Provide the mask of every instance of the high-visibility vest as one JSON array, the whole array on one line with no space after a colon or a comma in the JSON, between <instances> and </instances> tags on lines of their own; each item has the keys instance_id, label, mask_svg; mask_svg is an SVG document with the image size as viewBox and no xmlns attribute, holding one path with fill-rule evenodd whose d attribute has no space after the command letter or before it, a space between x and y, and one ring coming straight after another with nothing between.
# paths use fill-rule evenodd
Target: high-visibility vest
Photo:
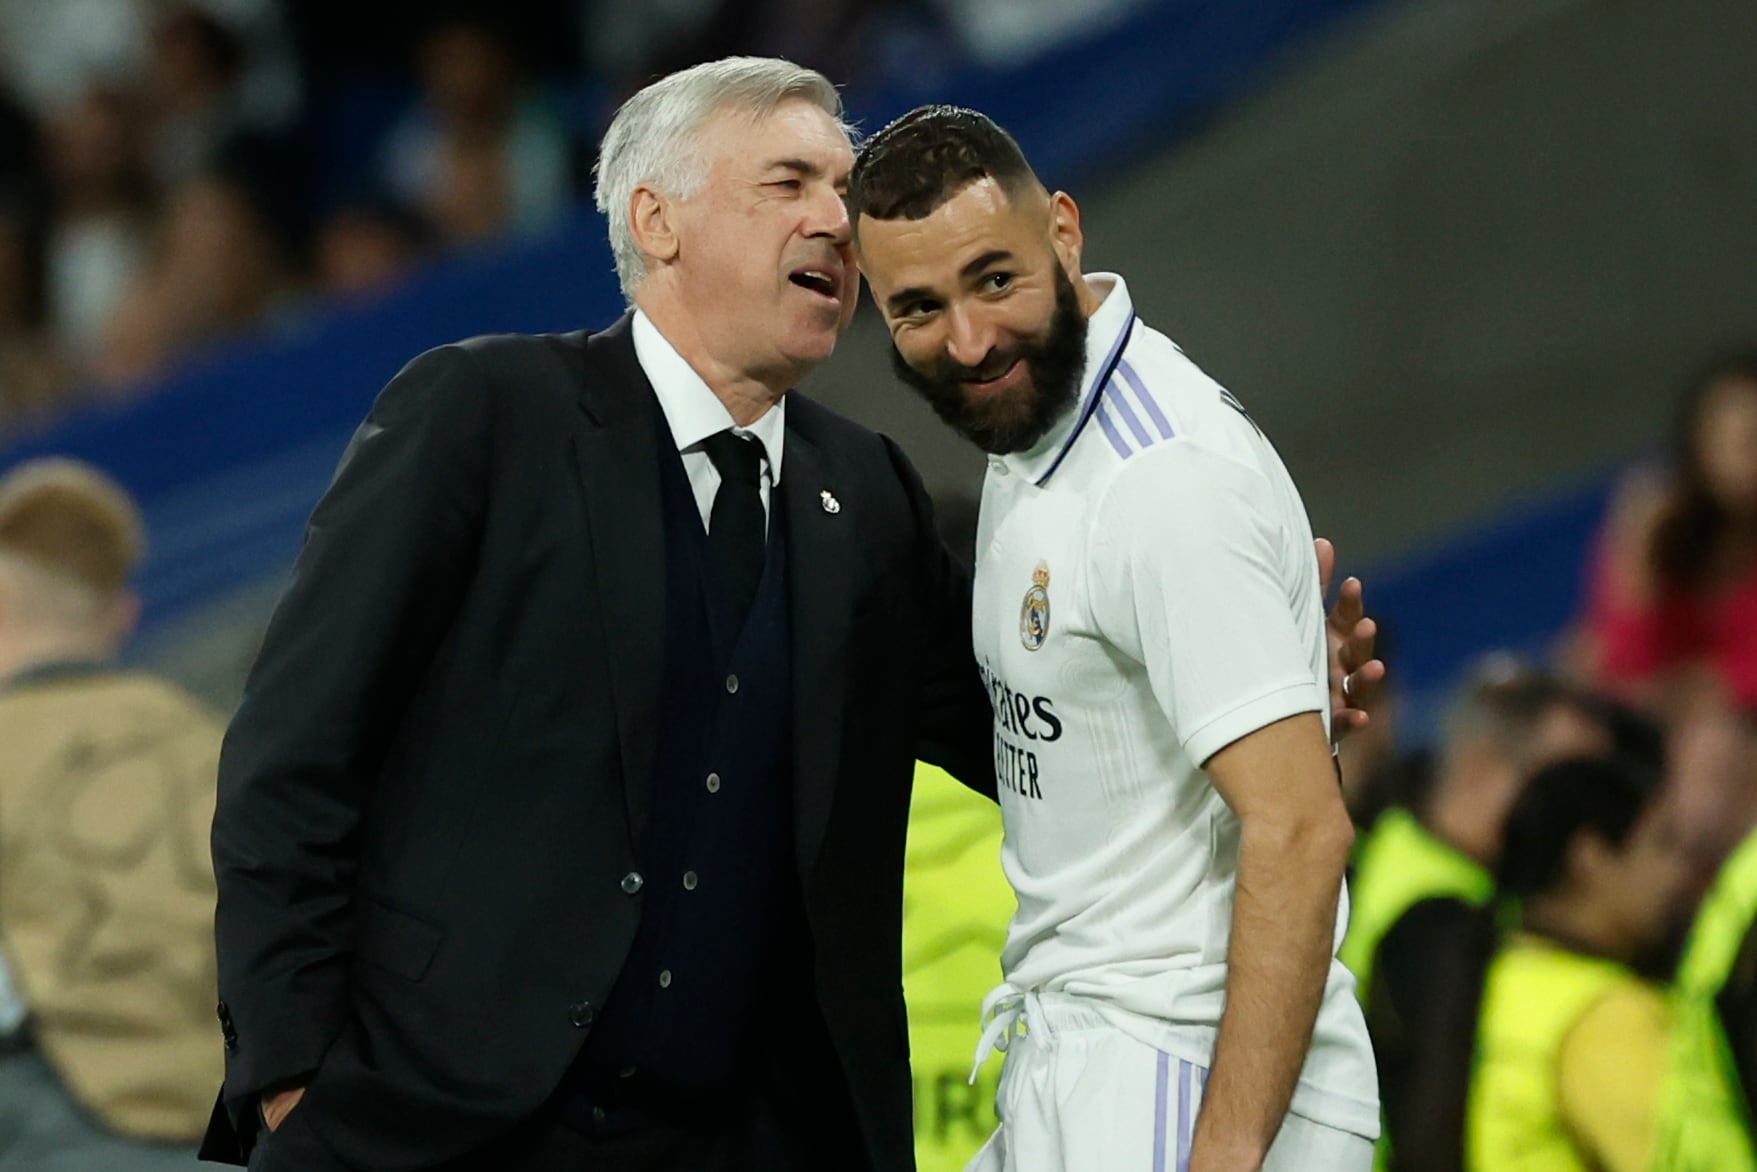
<instances>
[{"instance_id":1,"label":"high-visibility vest","mask_svg":"<svg viewBox=\"0 0 1757 1172\"><path fill-rule=\"evenodd\" d=\"M1394 807L1382 814L1362 844L1350 889L1350 923L1338 958L1355 974L1357 997L1366 1005L1375 955L1382 940L1395 924L1413 905L1431 898L1456 898L1473 906L1483 906L1494 894L1493 879L1485 869L1426 830L1408 810Z\"/></svg>"},{"instance_id":2,"label":"high-visibility vest","mask_svg":"<svg viewBox=\"0 0 1757 1172\"><path fill-rule=\"evenodd\" d=\"M904 884L903 970L909 1017L917 1163L920 1172L960 1172L996 1126L994 1098L1002 1061L991 1057L974 1087L967 1082L980 1031L978 1018L983 997L1001 980L999 960L1016 901L1000 867L1001 821L996 803L970 791L939 769L918 764L915 777L906 852Z\"/></svg>"},{"instance_id":3,"label":"high-visibility vest","mask_svg":"<svg viewBox=\"0 0 1757 1172\"><path fill-rule=\"evenodd\" d=\"M1729 856L1704 899L1690 933L1673 991L1674 1030L1657 1112L1655 1172L1757 1172L1748 1105L1716 1005L1716 998L1725 985L1744 939L1757 916L1757 833L1752 834Z\"/></svg>"},{"instance_id":4,"label":"high-visibility vest","mask_svg":"<svg viewBox=\"0 0 1757 1172\"><path fill-rule=\"evenodd\" d=\"M1477 1033L1477 1057L1466 1115L1466 1165L1470 1172L1592 1172L1593 1166L1578 1149L1563 1118L1559 1091L1559 1055L1565 1036L1595 1002L1621 985L1639 981L1629 970L1611 961L1585 956L1533 938L1515 935L1492 960L1487 973Z\"/></svg>"}]
</instances>

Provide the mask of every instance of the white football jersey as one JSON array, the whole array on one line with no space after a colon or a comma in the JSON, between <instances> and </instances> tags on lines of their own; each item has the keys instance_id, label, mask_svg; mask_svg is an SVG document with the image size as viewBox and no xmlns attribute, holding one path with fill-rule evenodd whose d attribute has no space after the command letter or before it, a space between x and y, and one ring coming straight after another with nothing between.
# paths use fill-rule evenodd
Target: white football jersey
<instances>
[{"instance_id":1,"label":"white football jersey","mask_svg":"<svg viewBox=\"0 0 1757 1172\"><path fill-rule=\"evenodd\" d=\"M1170 339L1137 321L1123 280L1100 273L1087 278L1105 300L1089 322L1087 369L1079 402L1030 452L991 458L981 505L973 619L975 647L996 715L995 752L1005 830L1002 863L1019 901L1002 960L1006 982L1019 990L1079 995L1103 1007L1119 1026L1179 1058L1207 1066L1224 1001L1240 825L1199 766L1231 741L1288 716L1314 711L1329 720L1326 639L1312 534L1299 493L1272 446L1231 395L1194 365ZM1318 1122L1371 1138L1378 1131L1377 1074L1350 973L1334 959L1293 1110ZM1339 946L1348 916L1344 890L1334 932Z\"/></svg>"}]
</instances>

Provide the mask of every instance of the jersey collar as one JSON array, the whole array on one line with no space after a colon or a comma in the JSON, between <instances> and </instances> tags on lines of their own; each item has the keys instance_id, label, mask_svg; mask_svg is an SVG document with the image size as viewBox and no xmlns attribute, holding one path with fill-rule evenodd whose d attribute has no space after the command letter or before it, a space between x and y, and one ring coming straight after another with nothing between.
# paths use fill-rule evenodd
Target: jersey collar
<instances>
[{"instance_id":1,"label":"jersey collar","mask_svg":"<svg viewBox=\"0 0 1757 1172\"><path fill-rule=\"evenodd\" d=\"M1110 273L1087 274L1086 280L1103 301L1088 320L1085 369L1080 396L1033 447L1023 452L991 457L991 463L1042 487L1065 458L1097 406L1098 400L1129 342L1136 317L1126 283L1120 276Z\"/></svg>"}]
</instances>

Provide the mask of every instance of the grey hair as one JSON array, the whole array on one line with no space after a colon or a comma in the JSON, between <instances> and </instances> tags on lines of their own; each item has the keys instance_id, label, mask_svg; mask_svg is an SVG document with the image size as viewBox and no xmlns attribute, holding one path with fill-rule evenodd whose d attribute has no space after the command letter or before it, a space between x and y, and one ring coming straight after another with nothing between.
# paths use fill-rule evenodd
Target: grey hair
<instances>
[{"instance_id":1,"label":"grey hair","mask_svg":"<svg viewBox=\"0 0 1757 1172\"><path fill-rule=\"evenodd\" d=\"M633 191L645 184L687 201L699 192L707 180L708 162L697 133L709 119L724 110L735 109L761 119L788 100L801 99L813 103L834 118L842 132L852 138L852 130L843 120L842 100L834 85L822 74L779 58L729 57L675 72L639 90L620 107L606 131L595 168L595 205L608 221L611 247L624 296L629 299L647 274L646 260L635 241L629 216Z\"/></svg>"}]
</instances>

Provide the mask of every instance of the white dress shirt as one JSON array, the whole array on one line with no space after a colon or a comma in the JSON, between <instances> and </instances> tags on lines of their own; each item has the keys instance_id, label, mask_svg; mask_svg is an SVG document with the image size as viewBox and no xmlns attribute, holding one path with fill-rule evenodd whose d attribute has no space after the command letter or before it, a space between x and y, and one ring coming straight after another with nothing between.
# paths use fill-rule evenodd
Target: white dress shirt
<instances>
[{"instance_id":1,"label":"white dress shirt","mask_svg":"<svg viewBox=\"0 0 1757 1172\"><path fill-rule=\"evenodd\" d=\"M710 436L728 430L743 438L760 440L763 448L759 491L765 513L769 517L771 495L780 478L785 430L785 398L748 427L736 426L728 409L643 312L637 309L633 315L632 332L637 358L660 402L706 530L721 476L701 444Z\"/></svg>"}]
</instances>

